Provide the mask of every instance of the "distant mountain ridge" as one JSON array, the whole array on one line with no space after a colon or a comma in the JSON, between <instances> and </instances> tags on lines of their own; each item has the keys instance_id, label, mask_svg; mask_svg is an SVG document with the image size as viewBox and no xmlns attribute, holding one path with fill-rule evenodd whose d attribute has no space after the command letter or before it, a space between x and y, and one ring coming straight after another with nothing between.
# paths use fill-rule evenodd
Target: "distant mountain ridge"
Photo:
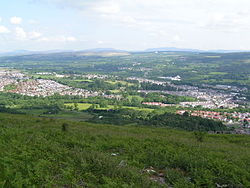
<instances>
[{"instance_id":1,"label":"distant mountain ridge","mask_svg":"<svg viewBox=\"0 0 250 188\"><path fill-rule=\"evenodd\" d=\"M92 49L81 50L78 52L128 52L126 50L122 50L111 48L96 48Z\"/></svg>"},{"instance_id":2,"label":"distant mountain ridge","mask_svg":"<svg viewBox=\"0 0 250 188\"><path fill-rule=\"evenodd\" d=\"M14 56L33 55L41 55L52 54L65 53L80 54L85 55L83 54L89 55L93 55L108 54L106 53L113 54L118 54L116 55L123 54L128 54L131 52L185 52L204 53L226 53L245 52L250 52L250 50L219 50L221 49L215 50L206 50L192 49L186 48L168 47L163 47L159 48L150 48L145 50L139 51L130 51L122 50L111 48L97 48L81 50L57 50L39 51L19 50L12 51L8 52L0 52L0 57L7 56Z\"/></svg>"},{"instance_id":3,"label":"distant mountain ridge","mask_svg":"<svg viewBox=\"0 0 250 188\"><path fill-rule=\"evenodd\" d=\"M42 54L47 54L60 53L71 52L75 52L72 50L55 50L41 51L37 51L21 50L17 50L8 52L3 52L1 53L0 51L0 56L18 56L27 55Z\"/></svg>"},{"instance_id":4,"label":"distant mountain ridge","mask_svg":"<svg viewBox=\"0 0 250 188\"><path fill-rule=\"evenodd\" d=\"M221 49L215 50L204 50L194 49L184 48L168 47L162 47L160 48L150 48L145 50L145 52L194 52L207 53L205 52L210 53L226 53L243 52L250 52L250 50L225 50Z\"/></svg>"},{"instance_id":5,"label":"distant mountain ridge","mask_svg":"<svg viewBox=\"0 0 250 188\"><path fill-rule=\"evenodd\" d=\"M7 52L0 52L0 56L16 56L29 55L46 54L66 53L100 53L127 53L127 51L123 50L116 49L112 48L93 48L95 49L78 50L56 50L40 51L36 51L22 50L18 50Z\"/></svg>"},{"instance_id":6,"label":"distant mountain ridge","mask_svg":"<svg viewBox=\"0 0 250 188\"><path fill-rule=\"evenodd\" d=\"M184 48L168 47L163 47L159 48L150 48L145 50L145 52L161 52L168 51L179 52L183 51L181 52L204 52L203 50L193 49Z\"/></svg>"}]
</instances>

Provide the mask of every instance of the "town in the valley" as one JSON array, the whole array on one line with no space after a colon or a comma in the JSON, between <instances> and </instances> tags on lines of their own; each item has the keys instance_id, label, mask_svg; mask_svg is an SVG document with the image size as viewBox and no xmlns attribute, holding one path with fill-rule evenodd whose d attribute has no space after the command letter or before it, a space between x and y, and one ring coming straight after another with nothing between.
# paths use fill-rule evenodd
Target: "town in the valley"
<instances>
[{"instance_id":1,"label":"town in the valley","mask_svg":"<svg viewBox=\"0 0 250 188\"><path fill-rule=\"evenodd\" d=\"M138 93L154 93L159 92L171 95L195 97L196 101L185 101L178 104L168 104L160 102L142 102L143 105L150 107L155 106L164 108L177 106L183 110L176 110L176 113L182 115L186 113L192 116L199 116L199 117L217 120L222 122L229 126L237 124L239 126L238 133L249 133L250 123L250 112L243 112L233 111L233 109L242 108L249 108L249 101L240 94L248 89L246 88L239 88L234 86L222 85L202 85L202 87L185 85L177 85L172 83L173 80L177 81L181 79L181 77L177 75L176 77L160 78L159 80L155 80L146 78L132 77L128 77L122 80L131 81L136 81L139 83L146 83L158 85L167 86L175 89L173 90L137 90ZM51 79L38 78L33 78L26 74L18 70L8 69L0 69L0 92L7 92L30 96L37 96L44 97L51 96L56 94L63 95L80 96L84 98L100 96L107 98L112 98L122 100L122 95L113 93L108 95L106 91L93 91L89 89L74 88ZM36 72L36 76L47 75L52 75L57 78L71 77L74 76L81 77L89 80L93 79L106 80L112 77L112 79L121 79L115 76L96 74L70 75L45 72ZM232 112L215 111L219 109L230 109ZM202 108L202 110L197 110L197 108Z\"/></svg>"}]
</instances>

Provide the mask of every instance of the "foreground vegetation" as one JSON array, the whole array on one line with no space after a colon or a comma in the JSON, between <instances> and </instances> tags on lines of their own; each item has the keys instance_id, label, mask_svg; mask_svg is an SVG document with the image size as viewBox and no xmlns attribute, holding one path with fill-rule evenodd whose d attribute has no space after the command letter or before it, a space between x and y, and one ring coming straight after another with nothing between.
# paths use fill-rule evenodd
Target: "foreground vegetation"
<instances>
[{"instance_id":1,"label":"foreground vegetation","mask_svg":"<svg viewBox=\"0 0 250 188\"><path fill-rule=\"evenodd\" d=\"M98 187L165 187L169 186L178 187L246 187L250 187L250 165L249 161L250 151L250 137L245 135L203 135L204 139L199 139L198 134L171 129L127 126L100 125L81 122L43 118L37 118L27 115L13 115L0 113L0 187Z\"/></svg>"}]
</instances>

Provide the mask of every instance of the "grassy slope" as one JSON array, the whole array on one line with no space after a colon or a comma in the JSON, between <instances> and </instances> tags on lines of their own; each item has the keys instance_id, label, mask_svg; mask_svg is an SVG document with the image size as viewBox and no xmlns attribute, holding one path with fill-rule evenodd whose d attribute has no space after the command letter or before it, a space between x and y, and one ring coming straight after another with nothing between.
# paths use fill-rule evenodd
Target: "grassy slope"
<instances>
[{"instance_id":1,"label":"grassy slope","mask_svg":"<svg viewBox=\"0 0 250 188\"><path fill-rule=\"evenodd\" d=\"M149 179L151 178L158 179L157 174L153 174L143 173L143 169L152 166L157 173L163 173L165 181L170 185L177 187L213 187L217 184L244 187L250 187L250 164L249 160L250 152L250 137L242 135L207 135L203 143L198 143L191 132L178 131L170 129L139 127L117 126L100 125L62 120L35 118L30 116L18 115L0 114L0 187L31 187L32 185L50 187L159 187L160 185ZM67 132L60 131L63 123L68 123L69 127ZM118 156L111 156L114 152Z\"/></svg>"}]
</instances>

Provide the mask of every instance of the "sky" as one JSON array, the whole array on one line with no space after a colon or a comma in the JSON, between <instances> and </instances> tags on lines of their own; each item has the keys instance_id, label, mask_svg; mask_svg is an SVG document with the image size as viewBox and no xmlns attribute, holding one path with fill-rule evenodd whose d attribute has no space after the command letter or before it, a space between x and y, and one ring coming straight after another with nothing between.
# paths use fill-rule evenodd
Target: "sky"
<instances>
[{"instance_id":1,"label":"sky","mask_svg":"<svg viewBox=\"0 0 250 188\"><path fill-rule=\"evenodd\" d=\"M0 0L0 52L19 50L31 50L36 51L53 50L57 49L62 50L81 50L95 48L114 48L124 50L143 50L148 48L167 47L190 48L208 50L222 49L229 50L250 50L250 0Z\"/></svg>"}]
</instances>

